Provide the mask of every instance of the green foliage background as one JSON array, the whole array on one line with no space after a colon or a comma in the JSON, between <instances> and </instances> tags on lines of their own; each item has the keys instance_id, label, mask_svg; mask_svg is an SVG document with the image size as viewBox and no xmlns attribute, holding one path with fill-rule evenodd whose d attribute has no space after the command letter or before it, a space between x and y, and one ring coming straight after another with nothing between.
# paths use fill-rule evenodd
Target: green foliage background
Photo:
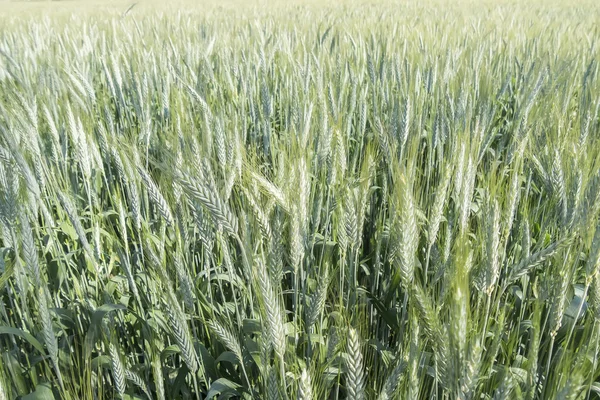
<instances>
[{"instance_id":1,"label":"green foliage background","mask_svg":"<svg viewBox=\"0 0 600 400\"><path fill-rule=\"evenodd\" d=\"M216 398L311 399L598 399L600 391L600 103L598 6L591 3L562 4L558 2L419 3L386 1L370 3L234 3L154 8L149 5L94 8L47 13L25 6L0 18L0 399Z\"/></svg>"}]
</instances>

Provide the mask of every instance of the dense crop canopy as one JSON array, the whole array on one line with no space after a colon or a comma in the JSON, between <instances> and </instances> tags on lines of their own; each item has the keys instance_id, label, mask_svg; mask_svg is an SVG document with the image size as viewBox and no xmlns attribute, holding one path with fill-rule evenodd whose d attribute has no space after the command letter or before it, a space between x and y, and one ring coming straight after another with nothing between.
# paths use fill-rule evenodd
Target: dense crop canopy
<instances>
[{"instance_id":1,"label":"dense crop canopy","mask_svg":"<svg viewBox=\"0 0 600 400\"><path fill-rule=\"evenodd\" d=\"M233 5L163 11L142 5L128 9L0 17L0 400L17 398L96 399L227 399L600 399L600 99L598 5L518 2L494 4L386 3L275 4L269 10Z\"/></svg>"}]
</instances>

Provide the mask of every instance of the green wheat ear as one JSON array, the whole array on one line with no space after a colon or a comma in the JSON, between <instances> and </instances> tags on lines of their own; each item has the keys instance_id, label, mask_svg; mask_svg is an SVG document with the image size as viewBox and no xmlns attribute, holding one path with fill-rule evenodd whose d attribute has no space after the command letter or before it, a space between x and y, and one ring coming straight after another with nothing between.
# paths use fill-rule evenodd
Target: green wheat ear
<instances>
[{"instance_id":1,"label":"green wheat ear","mask_svg":"<svg viewBox=\"0 0 600 400\"><path fill-rule=\"evenodd\" d=\"M350 328L347 339L346 352L347 380L348 399L360 400L364 399L365 395L364 390L365 383L363 358L360 341L357 331L353 328Z\"/></svg>"}]
</instances>

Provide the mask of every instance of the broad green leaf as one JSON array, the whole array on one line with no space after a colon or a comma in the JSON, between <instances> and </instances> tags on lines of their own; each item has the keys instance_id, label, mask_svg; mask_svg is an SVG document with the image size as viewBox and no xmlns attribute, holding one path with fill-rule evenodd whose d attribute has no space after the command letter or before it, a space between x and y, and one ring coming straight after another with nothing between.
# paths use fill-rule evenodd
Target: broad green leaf
<instances>
[{"instance_id":1,"label":"broad green leaf","mask_svg":"<svg viewBox=\"0 0 600 400\"><path fill-rule=\"evenodd\" d=\"M227 395L238 396L241 394L236 390L242 386L236 383L224 378L220 378L212 383L210 387L209 391L204 400L208 400L212 399L218 395Z\"/></svg>"},{"instance_id":2,"label":"broad green leaf","mask_svg":"<svg viewBox=\"0 0 600 400\"><path fill-rule=\"evenodd\" d=\"M35 391L27 395L22 397L23 400L55 400L54 394L49 384L47 383L38 384Z\"/></svg>"},{"instance_id":3,"label":"broad green leaf","mask_svg":"<svg viewBox=\"0 0 600 400\"><path fill-rule=\"evenodd\" d=\"M92 349L96 339L96 337L100 329L100 326L103 319L109 312L117 310L123 310L127 308L120 304L104 304L96 309L93 313L91 323L88 329L85 339L85 351L87 355L91 354Z\"/></svg>"},{"instance_id":4,"label":"broad green leaf","mask_svg":"<svg viewBox=\"0 0 600 400\"><path fill-rule=\"evenodd\" d=\"M6 334L18 336L24 339L28 342L42 354L45 355L46 353L44 348L40 342L33 336L29 333L16 328L4 326L0 326L0 334Z\"/></svg>"}]
</instances>

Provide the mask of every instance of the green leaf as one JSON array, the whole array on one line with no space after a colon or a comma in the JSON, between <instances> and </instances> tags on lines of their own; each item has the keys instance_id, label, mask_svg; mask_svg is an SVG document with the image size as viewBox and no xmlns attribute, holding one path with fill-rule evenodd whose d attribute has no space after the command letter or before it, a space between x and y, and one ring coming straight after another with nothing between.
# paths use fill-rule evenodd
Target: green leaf
<instances>
[{"instance_id":1,"label":"green leaf","mask_svg":"<svg viewBox=\"0 0 600 400\"><path fill-rule=\"evenodd\" d=\"M168 357L173 355L178 354L181 352L180 348L176 345L172 345L163 349L161 353L161 362L164 362Z\"/></svg>"},{"instance_id":2,"label":"green leaf","mask_svg":"<svg viewBox=\"0 0 600 400\"><path fill-rule=\"evenodd\" d=\"M105 368L110 368L111 364L111 360L109 356L105 355L102 355L97 357L92 360L92 370L95 371L100 367Z\"/></svg>"},{"instance_id":3,"label":"green leaf","mask_svg":"<svg viewBox=\"0 0 600 400\"><path fill-rule=\"evenodd\" d=\"M209 400L215 397L220 394L221 395L225 395L240 396L240 393L236 390L242 386L236 383L224 378L220 378L212 383L209 391L205 399L205 400ZM218 397L221 398L221 396Z\"/></svg>"},{"instance_id":4,"label":"green leaf","mask_svg":"<svg viewBox=\"0 0 600 400\"><path fill-rule=\"evenodd\" d=\"M399 331L399 326L396 317L396 313L391 310L387 309L387 308L383 303L367 290L363 288L358 288L357 291L363 292L367 297L372 305L376 308L386 323L391 328L395 331Z\"/></svg>"},{"instance_id":5,"label":"green leaf","mask_svg":"<svg viewBox=\"0 0 600 400\"><path fill-rule=\"evenodd\" d=\"M123 310L127 308L120 304L104 304L96 309L93 314L91 323L85 338L85 354L89 355L92 351L96 338L98 332L103 319L109 312L117 310Z\"/></svg>"},{"instance_id":6,"label":"green leaf","mask_svg":"<svg viewBox=\"0 0 600 400\"><path fill-rule=\"evenodd\" d=\"M14 268L15 263L11 260L7 263L5 263L5 253L9 253L7 249L3 249L0 252L0 287L1 289L4 285L12 275Z\"/></svg>"},{"instance_id":7,"label":"green leaf","mask_svg":"<svg viewBox=\"0 0 600 400\"><path fill-rule=\"evenodd\" d=\"M217 363L222 362L228 362L234 365L238 365L239 362L235 354L229 351L226 351L219 355L219 357L215 360Z\"/></svg>"},{"instance_id":8,"label":"green leaf","mask_svg":"<svg viewBox=\"0 0 600 400\"><path fill-rule=\"evenodd\" d=\"M0 334L4 334L15 335L20 337L24 339L37 349L41 354L45 355L46 353L41 343L33 336L29 333L16 328L4 326L0 326Z\"/></svg>"},{"instance_id":9,"label":"green leaf","mask_svg":"<svg viewBox=\"0 0 600 400\"><path fill-rule=\"evenodd\" d=\"M142 400L146 398L138 395L123 394L122 399L125 400Z\"/></svg>"},{"instance_id":10,"label":"green leaf","mask_svg":"<svg viewBox=\"0 0 600 400\"><path fill-rule=\"evenodd\" d=\"M258 334L262 332L262 326L259 320L251 319L247 319L243 320L243 325L242 329L244 333L251 335L252 334Z\"/></svg>"},{"instance_id":11,"label":"green leaf","mask_svg":"<svg viewBox=\"0 0 600 400\"><path fill-rule=\"evenodd\" d=\"M27 395L22 397L22 400L54 400L55 398L53 391L48 383L41 383L43 384L38 384L35 391Z\"/></svg>"}]
</instances>

